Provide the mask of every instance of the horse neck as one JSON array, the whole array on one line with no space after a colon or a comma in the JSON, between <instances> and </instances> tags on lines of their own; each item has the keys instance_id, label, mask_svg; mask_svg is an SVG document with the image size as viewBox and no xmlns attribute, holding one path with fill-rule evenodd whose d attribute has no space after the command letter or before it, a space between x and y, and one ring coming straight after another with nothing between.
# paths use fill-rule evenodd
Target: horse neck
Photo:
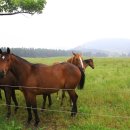
<instances>
[{"instance_id":1,"label":"horse neck","mask_svg":"<svg viewBox=\"0 0 130 130\"><path fill-rule=\"evenodd\" d=\"M89 60L85 60L84 62L84 66L85 68L89 66Z\"/></svg>"},{"instance_id":2,"label":"horse neck","mask_svg":"<svg viewBox=\"0 0 130 130\"><path fill-rule=\"evenodd\" d=\"M67 60L68 61L66 62L73 63L73 58L71 58Z\"/></svg>"},{"instance_id":3,"label":"horse neck","mask_svg":"<svg viewBox=\"0 0 130 130\"><path fill-rule=\"evenodd\" d=\"M27 79L28 76L30 72L31 68L31 63L30 63L23 59L17 56L13 55L12 54L11 60L12 58L11 71L17 79L21 82L22 82Z\"/></svg>"},{"instance_id":4,"label":"horse neck","mask_svg":"<svg viewBox=\"0 0 130 130\"><path fill-rule=\"evenodd\" d=\"M84 63L84 68L87 68L88 66L88 64L86 63Z\"/></svg>"}]
</instances>

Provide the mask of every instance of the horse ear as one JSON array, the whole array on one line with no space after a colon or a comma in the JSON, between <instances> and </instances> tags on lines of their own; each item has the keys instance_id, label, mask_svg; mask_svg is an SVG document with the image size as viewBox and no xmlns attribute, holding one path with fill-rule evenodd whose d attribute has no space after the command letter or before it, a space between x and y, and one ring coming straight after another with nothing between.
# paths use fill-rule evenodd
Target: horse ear
<instances>
[{"instance_id":1,"label":"horse ear","mask_svg":"<svg viewBox=\"0 0 130 130\"><path fill-rule=\"evenodd\" d=\"M2 54L2 50L0 48L0 54Z\"/></svg>"},{"instance_id":2,"label":"horse ear","mask_svg":"<svg viewBox=\"0 0 130 130\"><path fill-rule=\"evenodd\" d=\"M75 57L76 54L73 52L72 53Z\"/></svg>"},{"instance_id":3,"label":"horse ear","mask_svg":"<svg viewBox=\"0 0 130 130\"><path fill-rule=\"evenodd\" d=\"M10 54L10 48L7 48L7 53Z\"/></svg>"}]
</instances>

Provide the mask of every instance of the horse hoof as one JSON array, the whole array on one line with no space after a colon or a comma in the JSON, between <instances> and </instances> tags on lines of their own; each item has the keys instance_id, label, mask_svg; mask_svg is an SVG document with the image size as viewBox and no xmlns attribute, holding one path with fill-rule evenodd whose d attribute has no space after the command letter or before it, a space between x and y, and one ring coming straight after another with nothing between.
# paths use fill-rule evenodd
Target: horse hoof
<instances>
[{"instance_id":1,"label":"horse hoof","mask_svg":"<svg viewBox=\"0 0 130 130\"><path fill-rule=\"evenodd\" d=\"M75 117L76 116L76 112L72 112L71 115L71 117Z\"/></svg>"},{"instance_id":2,"label":"horse hoof","mask_svg":"<svg viewBox=\"0 0 130 130\"><path fill-rule=\"evenodd\" d=\"M29 119L28 117L27 124L30 124L32 119L32 117L30 117Z\"/></svg>"},{"instance_id":3,"label":"horse hoof","mask_svg":"<svg viewBox=\"0 0 130 130\"><path fill-rule=\"evenodd\" d=\"M35 128L36 126L37 128L40 121L36 121L34 124Z\"/></svg>"}]
</instances>

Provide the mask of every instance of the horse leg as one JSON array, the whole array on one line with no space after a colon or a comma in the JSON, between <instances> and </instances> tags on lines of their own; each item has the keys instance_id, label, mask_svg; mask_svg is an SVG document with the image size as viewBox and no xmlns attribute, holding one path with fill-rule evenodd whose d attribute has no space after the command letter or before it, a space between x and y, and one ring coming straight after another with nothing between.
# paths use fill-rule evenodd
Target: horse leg
<instances>
[{"instance_id":1,"label":"horse leg","mask_svg":"<svg viewBox=\"0 0 130 130\"><path fill-rule=\"evenodd\" d=\"M30 99L28 94L24 93L24 95L26 103L27 110L28 114L28 118L27 122L29 125L32 119L31 106L31 104Z\"/></svg>"},{"instance_id":2,"label":"horse leg","mask_svg":"<svg viewBox=\"0 0 130 130\"><path fill-rule=\"evenodd\" d=\"M2 100L1 88L0 91L0 99Z\"/></svg>"},{"instance_id":3,"label":"horse leg","mask_svg":"<svg viewBox=\"0 0 130 130\"><path fill-rule=\"evenodd\" d=\"M75 91L76 90L68 90L69 95L72 101L73 105L72 104L71 116L75 116L77 112L77 102L78 96Z\"/></svg>"},{"instance_id":4,"label":"horse leg","mask_svg":"<svg viewBox=\"0 0 130 130\"><path fill-rule=\"evenodd\" d=\"M47 94L43 94L43 101L41 110L42 112L45 108L46 102Z\"/></svg>"},{"instance_id":5,"label":"horse leg","mask_svg":"<svg viewBox=\"0 0 130 130\"><path fill-rule=\"evenodd\" d=\"M32 107L35 117L35 122L34 126L36 126L37 127L39 122L40 122L39 116L38 115L37 108L36 95L32 95L31 97L31 101Z\"/></svg>"},{"instance_id":6,"label":"horse leg","mask_svg":"<svg viewBox=\"0 0 130 130\"><path fill-rule=\"evenodd\" d=\"M5 93L6 102L7 106L7 113L6 117L9 118L11 114L11 89L9 87L5 87L4 91Z\"/></svg>"},{"instance_id":7,"label":"horse leg","mask_svg":"<svg viewBox=\"0 0 130 130\"><path fill-rule=\"evenodd\" d=\"M62 93L61 104L60 104L62 107L63 103L65 96L65 90L62 90Z\"/></svg>"},{"instance_id":8,"label":"horse leg","mask_svg":"<svg viewBox=\"0 0 130 130\"><path fill-rule=\"evenodd\" d=\"M18 108L18 103L16 97L15 90L12 90L12 100L14 101L15 105L15 112L17 112L17 111L19 107Z\"/></svg>"},{"instance_id":9,"label":"horse leg","mask_svg":"<svg viewBox=\"0 0 130 130\"><path fill-rule=\"evenodd\" d=\"M47 106L51 107L52 103L51 96L51 94L48 94L48 97L49 105Z\"/></svg>"}]
</instances>

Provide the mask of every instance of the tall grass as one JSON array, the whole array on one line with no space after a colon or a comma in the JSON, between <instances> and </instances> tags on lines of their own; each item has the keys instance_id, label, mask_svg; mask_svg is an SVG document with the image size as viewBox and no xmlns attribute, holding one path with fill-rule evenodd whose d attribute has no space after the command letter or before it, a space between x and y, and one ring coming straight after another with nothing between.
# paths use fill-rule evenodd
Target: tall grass
<instances>
[{"instance_id":1,"label":"tall grass","mask_svg":"<svg viewBox=\"0 0 130 130\"><path fill-rule=\"evenodd\" d=\"M53 104L51 108L46 107L47 111L41 112L40 110L38 111L40 116L41 121L39 125L39 130L78 130L130 130L130 59L126 58L125 59L121 58L94 58L95 68L93 71L89 66L85 71L86 77L85 86L83 90L76 90L78 95L78 112L79 112L75 118L71 118L70 113L62 111L70 111L71 109L68 96L65 100L63 107L60 106L60 99L59 102L56 98L56 94L52 95ZM21 107L18 111L16 115L12 106L12 114L10 119L8 121L5 117L6 111L6 106L0 106L0 130L28 130L35 129L33 126L34 120L30 126L26 126L27 114L27 110ZM33 63L38 63L51 64L55 62L59 62L66 61L68 57L59 57L53 58L28 58L27 60ZM16 91L17 97L20 106L25 106L25 101L22 92ZM42 103L42 96L37 96L38 107L40 108ZM5 103L5 98L0 103L3 104ZM49 111L50 110L57 110L55 111ZM3 96L4 98L4 95L2 92Z\"/></svg>"}]
</instances>

